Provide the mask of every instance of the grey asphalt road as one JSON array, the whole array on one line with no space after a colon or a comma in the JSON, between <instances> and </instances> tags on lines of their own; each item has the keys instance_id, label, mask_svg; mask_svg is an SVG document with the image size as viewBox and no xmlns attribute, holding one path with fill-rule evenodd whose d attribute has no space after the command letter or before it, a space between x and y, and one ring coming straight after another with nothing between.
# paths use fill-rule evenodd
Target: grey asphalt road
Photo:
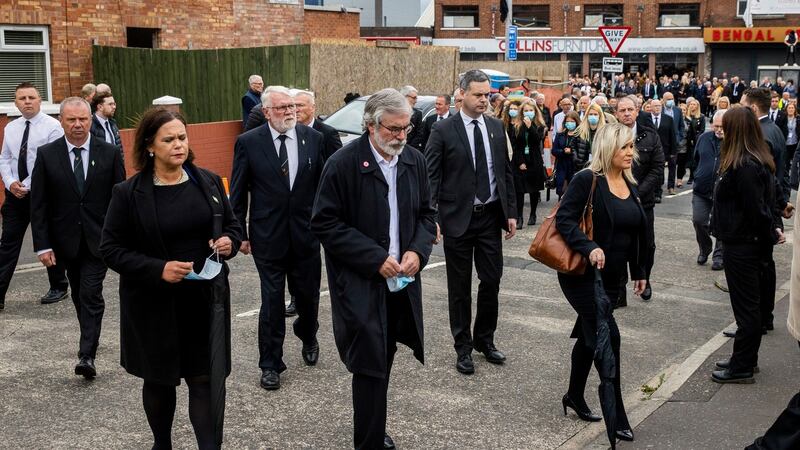
<instances>
[{"instance_id":1,"label":"grey asphalt road","mask_svg":"<svg viewBox=\"0 0 800 450\"><path fill-rule=\"evenodd\" d=\"M436 248L431 267L422 274L425 312L426 365L419 365L405 347L398 352L390 386L388 429L400 449L546 449L570 446L570 440L587 426L571 413L564 418L559 400L566 390L572 341L568 338L576 316L560 292L555 273L529 258L526 252L536 228L527 227L505 245L505 269L500 295L500 312L496 343L509 356L505 366L493 366L478 355L476 374L467 378L457 373L448 322L445 267L441 247ZM0 320L0 448L149 448L153 441L141 406L141 381L119 367L119 320L117 276L110 272L105 283L106 311L98 361L99 377L90 383L71 374L76 360L78 329L73 307L68 300L44 307L36 301L47 286L45 271L33 270L15 275ZM268 392L260 388L257 361L257 315L252 312L259 307L259 280L251 257L241 256L232 261L233 372L228 382L225 440L226 448L323 449L352 447L351 377L339 359L333 343L328 296L321 297L320 326L321 359L317 367L304 367L300 354L301 343L290 334L285 343L286 370L280 391ZM728 296L713 286L724 275L696 265L697 248L691 223L691 194L666 199L656 208L657 258L653 276L654 298L649 303L630 297L628 307L615 313L622 335L622 381L626 395L635 395L642 385L673 368L733 321ZM181 386L173 434L175 448L196 447L186 410L186 389ZM779 287L788 281L792 248L785 244L775 249ZM596 390L598 380L593 372L585 394L589 405L599 412ZM540 218L554 205L552 200L539 206Z\"/></svg>"}]
</instances>

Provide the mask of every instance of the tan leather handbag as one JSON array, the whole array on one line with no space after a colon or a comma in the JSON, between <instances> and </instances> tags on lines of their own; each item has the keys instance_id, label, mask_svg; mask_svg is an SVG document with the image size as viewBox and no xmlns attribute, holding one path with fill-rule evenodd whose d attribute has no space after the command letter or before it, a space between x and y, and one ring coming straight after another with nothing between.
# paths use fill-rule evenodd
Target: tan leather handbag
<instances>
[{"instance_id":1,"label":"tan leather handbag","mask_svg":"<svg viewBox=\"0 0 800 450\"><path fill-rule=\"evenodd\" d=\"M586 269L587 260L583 255L569 247L559 232L556 226L556 215L560 205L560 200L542 222L529 248L529 255L543 264L561 273L572 275L583 275ZM590 240L593 238L593 225L592 218L593 198L597 182L596 175L594 175L591 190L585 205L579 227Z\"/></svg>"}]
</instances>

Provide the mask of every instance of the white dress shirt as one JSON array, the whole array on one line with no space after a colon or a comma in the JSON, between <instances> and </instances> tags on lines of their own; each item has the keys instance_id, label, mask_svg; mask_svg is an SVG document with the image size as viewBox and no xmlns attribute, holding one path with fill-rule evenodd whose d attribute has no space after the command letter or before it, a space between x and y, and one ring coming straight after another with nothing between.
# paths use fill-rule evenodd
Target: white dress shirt
<instances>
[{"instance_id":1,"label":"white dress shirt","mask_svg":"<svg viewBox=\"0 0 800 450\"><path fill-rule=\"evenodd\" d=\"M106 142L115 145L115 141L108 119L102 116L98 113L94 114L101 125L105 135Z\"/></svg>"},{"instance_id":2,"label":"white dress shirt","mask_svg":"<svg viewBox=\"0 0 800 450\"><path fill-rule=\"evenodd\" d=\"M370 146L378 166L381 170L389 188L388 196L388 200L390 212L389 235L389 254L399 262L401 261L400 252L399 217L397 195L397 165L399 161L399 155L394 155L390 161L386 161L382 155L375 149L370 138Z\"/></svg>"},{"instance_id":3,"label":"white dress shirt","mask_svg":"<svg viewBox=\"0 0 800 450\"><path fill-rule=\"evenodd\" d=\"M75 155L73 149L78 147L82 148L81 153L81 161L83 166L84 174L84 178L85 180L88 173L89 167L89 157L90 159L89 148L90 144L91 134L89 134L85 142L79 146L72 145L67 139L66 143L67 143L69 163L70 168L74 168L75 159Z\"/></svg>"},{"instance_id":4,"label":"white dress shirt","mask_svg":"<svg viewBox=\"0 0 800 450\"><path fill-rule=\"evenodd\" d=\"M449 111L443 115L438 115L437 113L437 117L436 121L438 121L446 119L450 117L450 115Z\"/></svg>"},{"instance_id":5,"label":"white dress shirt","mask_svg":"<svg viewBox=\"0 0 800 450\"><path fill-rule=\"evenodd\" d=\"M59 121L39 111L36 116L30 119L31 124L29 130L27 150L27 164L29 177L24 180L19 180L18 167L18 158L27 119L20 117L8 123L4 131L4 138L0 155L0 174L7 190L15 181L20 181L26 188L30 190L30 175L33 171L38 148L63 136L63 130Z\"/></svg>"},{"instance_id":6,"label":"white dress shirt","mask_svg":"<svg viewBox=\"0 0 800 450\"><path fill-rule=\"evenodd\" d=\"M289 171L289 180L290 190L291 190L297 173L298 165L298 144L296 132L296 128L293 127L284 133L288 138L285 142L287 152ZM280 159L280 149L281 141L277 138L282 134L275 129L268 123L276 153Z\"/></svg>"},{"instance_id":7,"label":"white dress shirt","mask_svg":"<svg viewBox=\"0 0 800 450\"><path fill-rule=\"evenodd\" d=\"M770 119L774 122L777 120L779 110L775 109L776 110L770 109L768 114Z\"/></svg>"},{"instance_id":8,"label":"white dress shirt","mask_svg":"<svg viewBox=\"0 0 800 450\"><path fill-rule=\"evenodd\" d=\"M556 114L553 120L553 129L551 135L551 142L553 142L557 133L561 130L562 125L565 118L565 113L562 111Z\"/></svg>"},{"instance_id":9,"label":"white dress shirt","mask_svg":"<svg viewBox=\"0 0 800 450\"><path fill-rule=\"evenodd\" d=\"M662 119L660 116L660 115L651 114L651 119L655 127L658 128L660 127Z\"/></svg>"},{"instance_id":10,"label":"white dress shirt","mask_svg":"<svg viewBox=\"0 0 800 450\"><path fill-rule=\"evenodd\" d=\"M488 175L490 184L490 196L486 203L494 201L498 199L497 190L497 183L494 174L494 164L490 141L490 136L484 121L484 116L480 115L477 119L470 118L467 114L462 114L462 120L463 120L472 155L473 167L477 167L475 159L474 125L472 123L473 120L477 120L479 125L483 140L486 158L487 158ZM475 205L483 203L476 197L473 202Z\"/></svg>"}]
</instances>

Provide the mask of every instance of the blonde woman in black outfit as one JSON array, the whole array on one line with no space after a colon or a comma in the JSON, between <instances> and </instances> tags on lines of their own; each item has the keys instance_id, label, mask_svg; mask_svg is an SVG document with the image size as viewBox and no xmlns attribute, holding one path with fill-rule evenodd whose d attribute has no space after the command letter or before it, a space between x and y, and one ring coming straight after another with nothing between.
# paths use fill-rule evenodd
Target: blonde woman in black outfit
<instances>
[{"instance_id":1,"label":"blonde woman in black outfit","mask_svg":"<svg viewBox=\"0 0 800 450\"><path fill-rule=\"evenodd\" d=\"M621 124L607 124L595 133L592 148L593 159L590 167L576 174L563 197L556 218L556 226L568 245L588 258L589 262L600 270L607 295L611 299L618 299L619 290L625 288L619 281L629 266L631 278L634 282L634 294L639 295L645 289L645 257L648 245L646 219L636 188L631 166L637 156L634 144L634 134L630 128ZM571 337L577 338L572 352L569 388L562 400L565 414L568 407L574 410L583 421L600 421L601 417L592 413L584 399L585 386L592 365L597 328L594 289L594 269L588 266L584 275L558 274L559 283L565 296L578 315ZM624 440L633 440L633 434L624 409L620 386L620 334L612 315L609 325L612 347L616 361L616 377L614 381L617 409L617 438ZM589 239L578 226L592 189L593 179L597 180L592 202L593 210L594 239Z\"/></svg>"},{"instance_id":2,"label":"blonde woman in black outfit","mask_svg":"<svg viewBox=\"0 0 800 450\"><path fill-rule=\"evenodd\" d=\"M712 380L719 383L754 383L753 373L757 371L758 353L762 335L762 318L761 297L774 295L775 283L773 277L770 281L769 269L774 245L785 241L782 230L782 222L775 205L775 165L756 116L749 108L735 108L727 111L722 121L724 136L720 150L720 177L715 187L711 227L713 233L724 245L723 262L734 316L738 326L730 359L716 362L717 370L712 373Z\"/></svg>"}]
</instances>

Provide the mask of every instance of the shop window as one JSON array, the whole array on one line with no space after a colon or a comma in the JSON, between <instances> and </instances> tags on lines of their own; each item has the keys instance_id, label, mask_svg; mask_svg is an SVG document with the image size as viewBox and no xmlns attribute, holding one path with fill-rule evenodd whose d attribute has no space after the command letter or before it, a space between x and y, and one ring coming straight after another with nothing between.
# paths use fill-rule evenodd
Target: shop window
<instances>
[{"instance_id":1,"label":"shop window","mask_svg":"<svg viewBox=\"0 0 800 450\"><path fill-rule=\"evenodd\" d=\"M7 103L13 103L14 99L16 86L23 82L30 82L38 88L41 97L44 102L50 102L51 96L50 62L48 29L44 27L30 27L0 26L0 104Z\"/></svg>"},{"instance_id":2,"label":"shop window","mask_svg":"<svg viewBox=\"0 0 800 450\"><path fill-rule=\"evenodd\" d=\"M478 6L443 6L443 21L442 28L479 28L479 10Z\"/></svg>"},{"instance_id":3,"label":"shop window","mask_svg":"<svg viewBox=\"0 0 800 450\"><path fill-rule=\"evenodd\" d=\"M129 27L126 29L127 35L127 47L140 48L158 48L158 33L159 29L149 28L139 28Z\"/></svg>"},{"instance_id":4,"label":"shop window","mask_svg":"<svg viewBox=\"0 0 800 450\"><path fill-rule=\"evenodd\" d=\"M614 5L584 5L584 9L585 13L584 18L584 28L596 28L602 26L616 26L623 25L623 5L619 4Z\"/></svg>"},{"instance_id":5,"label":"shop window","mask_svg":"<svg viewBox=\"0 0 800 450\"><path fill-rule=\"evenodd\" d=\"M747 6L747 1L749 0L737 0L737 6L736 15L737 17L741 17L743 16Z\"/></svg>"},{"instance_id":6,"label":"shop window","mask_svg":"<svg viewBox=\"0 0 800 450\"><path fill-rule=\"evenodd\" d=\"M515 5L513 8L513 24L521 28L550 28L550 5Z\"/></svg>"},{"instance_id":7,"label":"shop window","mask_svg":"<svg viewBox=\"0 0 800 450\"><path fill-rule=\"evenodd\" d=\"M699 27L700 6L697 2L693 4L659 4L659 27Z\"/></svg>"}]
</instances>

